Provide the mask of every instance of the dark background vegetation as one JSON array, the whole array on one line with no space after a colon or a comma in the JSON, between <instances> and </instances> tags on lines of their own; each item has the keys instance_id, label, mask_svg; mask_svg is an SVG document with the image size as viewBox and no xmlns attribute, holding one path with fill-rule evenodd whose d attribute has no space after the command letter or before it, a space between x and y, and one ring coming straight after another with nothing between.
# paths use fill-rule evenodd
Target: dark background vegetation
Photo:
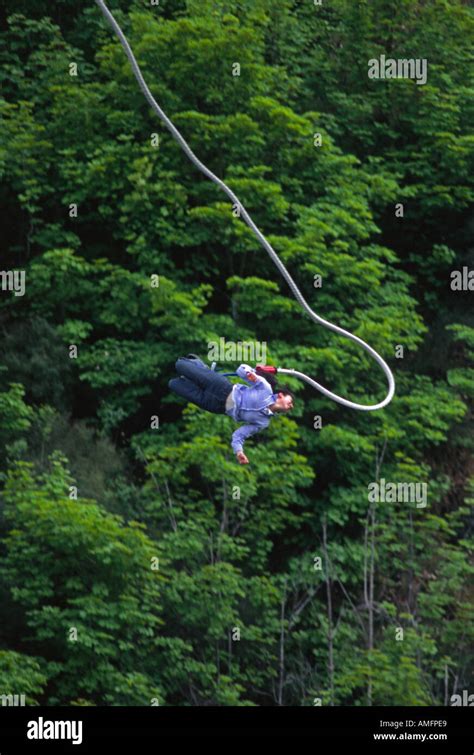
<instances>
[{"instance_id":1,"label":"dark background vegetation","mask_svg":"<svg viewBox=\"0 0 474 755\"><path fill-rule=\"evenodd\" d=\"M392 364L397 382L396 398L386 410L371 414L348 411L293 380L297 409L246 444L251 466L239 467L229 447L232 421L186 406L166 389L177 357L190 351L206 356L209 341L267 341L269 362L303 370L337 392L367 403L382 399L385 388L380 370L359 348L310 323L263 251L218 189L197 172L147 106L120 47L93 0L4 0L1 20L2 136L0 153L2 228L1 270L26 270L26 296L0 293L0 429L0 693L26 694L27 703L93 705L314 705L448 705L452 694L472 687L473 649L472 565L474 292L451 291L451 271L473 266L473 154L472 7L462 0L325 0L320 8L308 0L177 1L111 0L111 8L127 34L152 91L200 158L233 188L274 245L310 303L321 315L361 335ZM367 62L383 53L390 58L428 58L428 81L368 79ZM368 502L367 484L382 477L389 481L428 483L428 505ZM313 288L315 274L323 275L323 287ZM396 217L395 204L404 204L404 218ZM322 417L322 430L313 429L314 416ZM322 147L314 146L314 133L322 133Z\"/></svg>"}]
</instances>

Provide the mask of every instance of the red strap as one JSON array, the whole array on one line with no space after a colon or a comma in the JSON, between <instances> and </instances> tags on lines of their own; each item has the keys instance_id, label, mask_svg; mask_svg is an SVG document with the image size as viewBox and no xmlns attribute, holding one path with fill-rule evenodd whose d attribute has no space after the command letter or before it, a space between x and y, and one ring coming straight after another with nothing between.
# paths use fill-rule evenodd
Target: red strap
<instances>
[{"instance_id":1,"label":"red strap","mask_svg":"<svg viewBox=\"0 0 474 755\"><path fill-rule=\"evenodd\" d=\"M265 373L276 374L277 370L278 369L274 366L266 365L267 366L259 365L256 368L257 375L258 374Z\"/></svg>"}]
</instances>

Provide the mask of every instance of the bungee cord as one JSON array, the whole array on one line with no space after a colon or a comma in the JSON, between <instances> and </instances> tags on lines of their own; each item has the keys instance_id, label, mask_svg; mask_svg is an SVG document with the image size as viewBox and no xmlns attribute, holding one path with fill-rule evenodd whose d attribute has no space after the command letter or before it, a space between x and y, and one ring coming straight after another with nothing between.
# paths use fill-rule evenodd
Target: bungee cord
<instances>
[{"instance_id":1,"label":"bungee cord","mask_svg":"<svg viewBox=\"0 0 474 755\"><path fill-rule=\"evenodd\" d=\"M380 403L369 405L360 404L342 397L328 389L307 375L295 369L277 367L278 373L284 373L302 380L332 400L349 408L361 411L375 411L388 405L392 399L395 391L395 383L393 375L389 367L382 357L368 344L364 340L341 327L326 320L313 311L303 296L297 285L271 245L256 225L234 192L205 165L195 155L181 134L156 101L146 83L130 46L119 25L103 0L96 0L97 4L108 22L116 34L126 54L141 90L152 108L191 161L204 175L212 181L239 207L241 216L268 254L289 286L294 296L304 310L314 322L327 328L332 331L349 339L361 346L379 365L387 378L388 390L386 397Z\"/></svg>"}]
</instances>

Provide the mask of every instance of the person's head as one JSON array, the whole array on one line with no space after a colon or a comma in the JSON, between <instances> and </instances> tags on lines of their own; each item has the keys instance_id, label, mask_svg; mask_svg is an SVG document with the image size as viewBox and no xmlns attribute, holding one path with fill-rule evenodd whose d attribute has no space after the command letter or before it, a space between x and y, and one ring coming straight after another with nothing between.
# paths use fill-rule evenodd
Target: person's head
<instances>
[{"instance_id":1,"label":"person's head","mask_svg":"<svg viewBox=\"0 0 474 755\"><path fill-rule=\"evenodd\" d=\"M277 399L270 407L272 411L281 412L287 412L294 408L294 394L285 386L278 386L275 388L275 392L277 395Z\"/></svg>"}]
</instances>

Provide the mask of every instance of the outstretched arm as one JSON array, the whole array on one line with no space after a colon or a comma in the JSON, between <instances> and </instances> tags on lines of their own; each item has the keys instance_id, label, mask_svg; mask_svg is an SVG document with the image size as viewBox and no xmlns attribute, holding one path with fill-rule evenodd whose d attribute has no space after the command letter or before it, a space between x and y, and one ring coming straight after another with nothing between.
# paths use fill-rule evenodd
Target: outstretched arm
<instances>
[{"instance_id":1,"label":"outstretched arm","mask_svg":"<svg viewBox=\"0 0 474 755\"><path fill-rule=\"evenodd\" d=\"M247 424L240 427L233 433L231 445L234 452L235 453L240 464L246 464L250 462L243 451L243 445L247 438L265 428L266 427L258 424Z\"/></svg>"}]
</instances>

